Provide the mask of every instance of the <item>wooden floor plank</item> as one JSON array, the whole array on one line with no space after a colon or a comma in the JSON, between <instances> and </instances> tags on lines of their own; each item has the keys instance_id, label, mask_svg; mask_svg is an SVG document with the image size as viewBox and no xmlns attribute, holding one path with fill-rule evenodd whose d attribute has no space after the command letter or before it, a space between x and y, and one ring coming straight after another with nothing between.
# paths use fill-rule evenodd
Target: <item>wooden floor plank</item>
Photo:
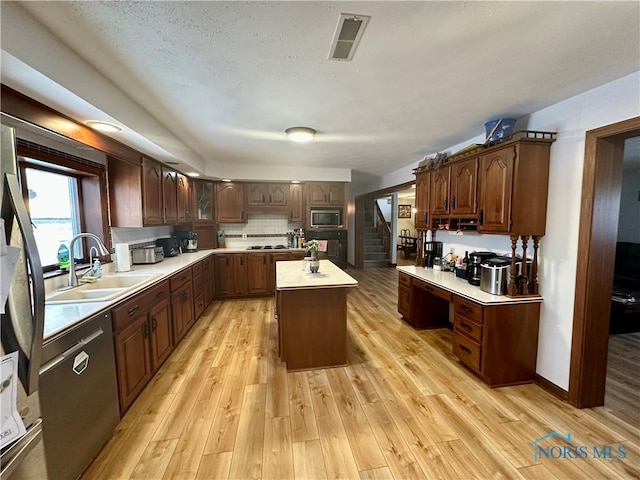
<instances>
[{"instance_id":1,"label":"wooden floor plank","mask_svg":"<svg viewBox=\"0 0 640 480\"><path fill-rule=\"evenodd\" d=\"M294 478L294 470L292 446L292 439L290 423L288 417L271 417L265 419L264 447L263 454L263 461L262 478L275 480L280 479L285 480Z\"/></svg>"},{"instance_id":2,"label":"wooden floor plank","mask_svg":"<svg viewBox=\"0 0 640 480\"><path fill-rule=\"evenodd\" d=\"M240 412L234 451L229 478L238 479L257 479L262 478L262 465L264 442L265 408L266 402L266 385L256 384L246 386Z\"/></svg>"},{"instance_id":3,"label":"wooden floor plank","mask_svg":"<svg viewBox=\"0 0 640 480\"><path fill-rule=\"evenodd\" d=\"M228 479L232 460L233 452L229 451L216 454L203 455L198 466L198 470L195 478L198 480L217 480Z\"/></svg>"},{"instance_id":4,"label":"wooden floor plank","mask_svg":"<svg viewBox=\"0 0 640 480\"><path fill-rule=\"evenodd\" d=\"M307 374L303 372L293 372L288 374L288 380L290 400L290 418L292 437L292 442L300 442L319 438L315 414L313 408L310 389Z\"/></svg>"}]
</instances>

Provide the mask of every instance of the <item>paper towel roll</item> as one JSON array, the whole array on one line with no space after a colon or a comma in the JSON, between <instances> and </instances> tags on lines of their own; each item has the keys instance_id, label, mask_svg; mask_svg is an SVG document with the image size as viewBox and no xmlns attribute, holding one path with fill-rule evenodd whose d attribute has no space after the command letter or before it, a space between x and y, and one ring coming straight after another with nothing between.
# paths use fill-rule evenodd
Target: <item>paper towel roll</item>
<instances>
[{"instance_id":1,"label":"paper towel roll","mask_svg":"<svg viewBox=\"0 0 640 480\"><path fill-rule=\"evenodd\" d=\"M116 272L126 272L131 270L131 255L128 243L120 243L115 245L116 265Z\"/></svg>"}]
</instances>

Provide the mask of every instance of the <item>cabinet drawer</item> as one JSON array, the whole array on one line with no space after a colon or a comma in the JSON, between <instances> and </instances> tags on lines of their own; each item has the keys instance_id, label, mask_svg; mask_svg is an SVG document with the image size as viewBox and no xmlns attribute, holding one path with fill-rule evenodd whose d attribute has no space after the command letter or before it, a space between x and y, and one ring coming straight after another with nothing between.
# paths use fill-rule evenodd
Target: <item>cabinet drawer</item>
<instances>
[{"instance_id":1,"label":"cabinet drawer","mask_svg":"<svg viewBox=\"0 0 640 480\"><path fill-rule=\"evenodd\" d=\"M203 295L204 291L204 286L203 279L202 275L197 275L199 276L194 275L193 280L193 285L194 297L197 297Z\"/></svg>"},{"instance_id":2,"label":"cabinet drawer","mask_svg":"<svg viewBox=\"0 0 640 480\"><path fill-rule=\"evenodd\" d=\"M451 301L452 294L446 291L427 283L417 280L413 280L412 284L415 287L437 296L447 301Z\"/></svg>"},{"instance_id":3,"label":"cabinet drawer","mask_svg":"<svg viewBox=\"0 0 640 480\"><path fill-rule=\"evenodd\" d=\"M200 295L194 299L194 317L195 319L199 318L202 313L204 312L205 308L204 296Z\"/></svg>"},{"instance_id":4,"label":"cabinet drawer","mask_svg":"<svg viewBox=\"0 0 640 480\"><path fill-rule=\"evenodd\" d=\"M408 275L400 272L399 275L399 280L398 280L400 285L405 285L403 286L411 287L411 277Z\"/></svg>"},{"instance_id":5,"label":"cabinet drawer","mask_svg":"<svg viewBox=\"0 0 640 480\"><path fill-rule=\"evenodd\" d=\"M187 268L181 272L171 277L170 281L171 283L171 291L173 292L179 289L183 284L192 279L192 268Z\"/></svg>"},{"instance_id":6,"label":"cabinet drawer","mask_svg":"<svg viewBox=\"0 0 640 480\"><path fill-rule=\"evenodd\" d=\"M480 372L481 346L461 334L454 332L453 339L453 352L455 356L459 358L461 362Z\"/></svg>"},{"instance_id":7,"label":"cabinet drawer","mask_svg":"<svg viewBox=\"0 0 640 480\"><path fill-rule=\"evenodd\" d=\"M160 284L148 290L137 295L131 299L126 301L112 310L112 316L114 332L118 332L127 327L132 320L142 314L146 314L150 308L164 300L169 300L169 283L165 281Z\"/></svg>"},{"instance_id":8,"label":"cabinet drawer","mask_svg":"<svg viewBox=\"0 0 640 480\"><path fill-rule=\"evenodd\" d=\"M481 343L482 337L482 326L478 325L466 318L456 314L454 317L454 329L458 332L462 333L479 343Z\"/></svg>"},{"instance_id":9,"label":"cabinet drawer","mask_svg":"<svg viewBox=\"0 0 640 480\"><path fill-rule=\"evenodd\" d=\"M482 306L466 300L458 296L454 296L453 300L454 306L454 312L456 315L460 315L469 319L481 325L482 323L483 311Z\"/></svg>"},{"instance_id":10,"label":"cabinet drawer","mask_svg":"<svg viewBox=\"0 0 640 480\"><path fill-rule=\"evenodd\" d=\"M195 278L196 275L201 275L203 270L203 266L202 262L199 262L192 266L192 274Z\"/></svg>"}]
</instances>

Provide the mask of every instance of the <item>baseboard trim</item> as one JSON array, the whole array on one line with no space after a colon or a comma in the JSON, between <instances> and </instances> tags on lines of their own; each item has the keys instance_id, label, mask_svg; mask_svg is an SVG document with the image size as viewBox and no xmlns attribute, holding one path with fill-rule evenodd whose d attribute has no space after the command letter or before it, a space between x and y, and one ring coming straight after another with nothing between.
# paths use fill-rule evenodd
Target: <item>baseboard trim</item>
<instances>
[{"instance_id":1,"label":"baseboard trim","mask_svg":"<svg viewBox=\"0 0 640 480\"><path fill-rule=\"evenodd\" d=\"M568 403L568 392L545 378L536 373L535 376L535 383L549 393L563 401Z\"/></svg>"}]
</instances>

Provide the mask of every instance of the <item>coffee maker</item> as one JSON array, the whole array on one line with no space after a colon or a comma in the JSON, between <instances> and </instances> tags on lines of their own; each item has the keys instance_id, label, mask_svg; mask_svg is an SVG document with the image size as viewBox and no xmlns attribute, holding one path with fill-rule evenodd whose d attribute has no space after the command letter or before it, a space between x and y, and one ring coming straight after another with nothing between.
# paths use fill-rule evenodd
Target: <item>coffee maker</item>
<instances>
[{"instance_id":1,"label":"coffee maker","mask_svg":"<svg viewBox=\"0 0 640 480\"><path fill-rule=\"evenodd\" d=\"M481 282L481 265L484 261L497 256L497 254L490 252L474 252L469 254L469 263L467 267L467 277L468 281L471 285L480 286Z\"/></svg>"},{"instance_id":2,"label":"coffee maker","mask_svg":"<svg viewBox=\"0 0 640 480\"><path fill-rule=\"evenodd\" d=\"M196 252L197 250L197 233L190 231L176 231L175 236L179 239L181 247L183 253Z\"/></svg>"},{"instance_id":3,"label":"coffee maker","mask_svg":"<svg viewBox=\"0 0 640 480\"><path fill-rule=\"evenodd\" d=\"M442 258L443 243L438 241L427 241L423 243L424 261L424 267L429 268L433 268L434 264L434 260L437 258Z\"/></svg>"}]
</instances>

